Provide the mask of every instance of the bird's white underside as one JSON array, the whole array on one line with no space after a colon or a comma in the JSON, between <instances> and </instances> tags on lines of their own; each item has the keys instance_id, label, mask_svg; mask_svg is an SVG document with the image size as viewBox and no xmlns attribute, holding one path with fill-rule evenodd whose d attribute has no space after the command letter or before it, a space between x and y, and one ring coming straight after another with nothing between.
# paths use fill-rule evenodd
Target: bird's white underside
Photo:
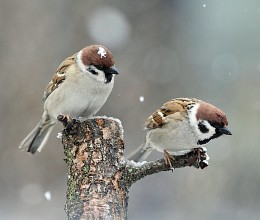
<instances>
[{"instance_id":1,"label":"bird's white underside","mask_svg":"<svg viewBox=\"0 0 260 220\"><path fill-rule=\"evenodd\" d=\"M168 123L161 128L159 128L148 130L146 137L146 146L145 148L149 146L150 147L159 151L159 152L163 152L165 150L172 152L176 151L187 150L192 148L197 147L197 139L195 134L192 130L189 121L185 119L181 121L172 121Z\"/></svg>"}]
</instances>

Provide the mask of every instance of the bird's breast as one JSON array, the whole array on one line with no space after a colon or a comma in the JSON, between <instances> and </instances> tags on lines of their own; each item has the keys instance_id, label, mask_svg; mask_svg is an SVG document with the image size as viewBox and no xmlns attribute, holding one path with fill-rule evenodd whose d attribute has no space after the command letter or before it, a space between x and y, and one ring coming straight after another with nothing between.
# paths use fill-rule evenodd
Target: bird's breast
<instances>
[{"instance_id":1,"label":"bird's breast","mask_svg":"<svg viewBox=\"0 0 260 220\"><path fill-rule=\"evenodd\" d=\"M188 121L184 120L182 121L171 123L171 122L163 126L164 127L149 130L147 134L147 139L151 144L155 148L159 151L167 150L168 151L177 151L189 149L196 147L197 147L197 138L190 125Z\"/></svg>"},{"instance_id":2,"label":"bird's breast","mask_svg":"<svg viewBox=\"0 0 260 220\"><path fill-rule=\"evenodd\" d=\"M82 117L87 118L97 113L103 105L107 99L113 87L113 83L107 84L94 80L89 77L82 76L72 80L65 80L56 90L51 93L45 102L45 108L50 115L55 118L61 114L66 114L74 118Z\"/></svg>"}]
</instances>

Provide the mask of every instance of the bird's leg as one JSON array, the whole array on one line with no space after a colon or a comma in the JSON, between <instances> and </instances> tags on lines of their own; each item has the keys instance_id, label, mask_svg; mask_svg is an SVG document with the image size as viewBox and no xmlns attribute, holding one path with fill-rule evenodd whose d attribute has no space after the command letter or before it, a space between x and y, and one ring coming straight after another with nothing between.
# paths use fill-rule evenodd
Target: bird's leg
<instances>
[{"instance_id":1,"label":"bird's leg","mask_svg":"<svg viewBox=\"0 0 260 220\"><path fill-rule=\"evenodd\" d=\"M172 165L172 162L170 162L174 160L174 157L169 154L165 149L164 151L164 159L166 164L169 165L172 170L174 169Z\"/></svg>"}]
</instances>

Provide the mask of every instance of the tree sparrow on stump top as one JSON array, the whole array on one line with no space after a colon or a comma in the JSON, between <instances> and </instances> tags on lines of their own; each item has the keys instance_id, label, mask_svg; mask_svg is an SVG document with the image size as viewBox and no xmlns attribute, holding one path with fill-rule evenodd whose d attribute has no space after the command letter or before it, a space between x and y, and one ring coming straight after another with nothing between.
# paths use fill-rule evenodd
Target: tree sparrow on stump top
<instances>
[{"instance_id":1,"label":"tree sparrow on stump top","mask_svg":"<svg viewBox=\"0 0 260 220\"><path fill-rule=\"evenodd\" d=\"M165 157L166 162L170 164L169 153L175 154L181 151L186 151L191 149L200 147L206 144L211 140L219 137L223 135L231 135L231 132L227 128L228 122L225 113L221 110L214 106L201 100L193 98L177 98L165 103L158 111L157 109L147 120L145 124L145 128L147 131L145 143L139 147L136 151L129 156L129 160L140 161L145 160L154 149L160 152L163 152Z\"/></svg>"},{"instance_id":2,"label":"tree sparrow on stump top","mask_svg":"<svg viewBox=\"0 0 260 220\"><path fill-rule=\"evenodd\" d=\"M119 73L118 72L114 65L115 63L112 53L105 47L101 45L92 45L84 48L70 57L64 60L59 66L44 92L43 98L44 102L44 111L41 120L26 138L20 143L19 148L26 149L33 154L38 150L39 152L45 144L57 120L57 115L67 115L74 118L80 118L78 117L88 118L96 114L106 101L113 88L114 80L114 75Z\"/></svg>"}]
</instances>

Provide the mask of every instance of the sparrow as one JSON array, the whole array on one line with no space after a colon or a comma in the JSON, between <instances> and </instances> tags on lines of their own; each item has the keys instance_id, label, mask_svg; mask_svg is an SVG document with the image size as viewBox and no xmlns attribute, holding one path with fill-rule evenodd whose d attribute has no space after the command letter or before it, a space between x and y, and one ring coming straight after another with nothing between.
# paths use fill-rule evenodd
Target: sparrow
<instances>
[{"instance_id":1,"label":"sparrow","mask_svg":"<svg viewBox=\"0 0 260 220\"><path fill-rule=\"evenodd\" d=\"M59 66L52 79L47 86L44 92L43 98L44 104L44 109L42 117L40 121L24 140L20 143L19 148L24 149L33 154L38 150L39 152L46 143L59 115L66 115L75 118L89 118L96 114L106 101L113 88L114 82L114 75L119 74L115 66L115 61L111 52L105 47L101 45L91 45L82 49L78 52L64 60Z\"/></svg>"},{"instance_id":2,"label":"sparrow","mask_svg":"<svg viewBox=\"0 0 260 220\"><path fill-rule=\"evenodd\" d=\"M165 103L160 109L159 109L152 114L146 121L144 126L147 132L144 144L142 145L128 157L129 160L140 161L145 160L153 150L155 150L164 153L165 162L171 166L171 158L170 154L177 155L191 150L191 149L205 146L208 142L223 135L231 135L231 132L227 129L228 121L224 112L211 104L195 98L177 98Z\"/></svg>"}]
</instances>

